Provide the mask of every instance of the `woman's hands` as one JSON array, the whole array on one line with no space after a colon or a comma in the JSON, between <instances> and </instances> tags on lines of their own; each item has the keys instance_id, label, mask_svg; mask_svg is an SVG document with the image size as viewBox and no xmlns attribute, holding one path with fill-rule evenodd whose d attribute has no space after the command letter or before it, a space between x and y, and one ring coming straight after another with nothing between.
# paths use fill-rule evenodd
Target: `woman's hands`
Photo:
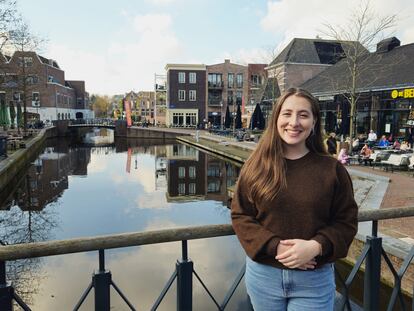
<instances>
[{"instance_id":1,"label":"woman's hands","mask_svg":"<svg viewBox=\"0 0 414 311\"><path fill-rule=\"evenodd\" d=\"M284 240L280 241L277 247L277 254L275 258L277 260L287 267L290 268L296 268L304 270L313 269L316 265L315 257L321 254L321 245L317 241L313 240L291 239L289 240Z\"/></svg>"}]
</instances>

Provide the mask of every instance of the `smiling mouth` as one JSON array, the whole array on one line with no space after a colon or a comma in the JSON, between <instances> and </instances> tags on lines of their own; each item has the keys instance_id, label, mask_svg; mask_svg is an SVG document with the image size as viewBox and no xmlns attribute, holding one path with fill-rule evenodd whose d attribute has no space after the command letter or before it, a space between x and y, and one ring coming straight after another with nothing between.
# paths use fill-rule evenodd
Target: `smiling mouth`
<instances>
[{"instance_id":1,"label":"smiling mouth","mask_svg":"<svg viewBox=\"0 0 414 311\"><path fill-rule=\"evenodd\" d=\"M303 131L299 130L293 130L285 129L285 133L286 132L291 135L298 135Z\"/></svg>"}]
</instances>

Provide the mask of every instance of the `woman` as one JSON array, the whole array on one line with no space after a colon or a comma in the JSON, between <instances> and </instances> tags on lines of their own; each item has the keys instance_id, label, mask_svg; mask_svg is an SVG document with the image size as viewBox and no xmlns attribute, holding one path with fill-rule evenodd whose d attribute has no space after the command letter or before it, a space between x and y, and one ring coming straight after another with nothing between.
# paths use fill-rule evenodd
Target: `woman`
<instances>
[{"instance_id":1,"label":"woman","mask_svg":"<svg viewBox=\"0 0 414 311\"><path fill-rule=\"evenodd\" d=\"M336 154L337 150L337 142L335 136L337 135L334 133L330 133L330 134L326 142L328 151L329 153L330 154L334 156Z\"/></svg>"},{"instance_id":2,"label":"woman","mask_svg":"<svg viewBox=\"0 0 414 311\"><path fill-rule=\"evenodd\" d=\"M332 262L345 256L357 230L357 207L353 195L352 182L345 168L334 158L329 156L324 147L320 125L320 114L317 101L309 92L299 89L291 88L282 95L274 107L271 121L256 148L244 165L240 175L232 205L231 215L233 227L246 253L246 287L255 311L296 310L333 310L335 291L334 275Z\"/></svg>"},{"instance_id":3,"label":"woman","mask_svg":"<svg viewBox=\"0 0 414 311\"><path fill-rule=\"evenodd\" d=\"M341 149L338 155L338 161L342 164L347 165L345 164L349 164L349 158L348 153L346 148L341 148Z\"/></svg>"},{"instance_id":4,"label":"woman","mask_svg":"<svg viewBox=\"0 0 414 311\"><path fill-rule=\"evenodd\" d=\"M369 161L369 165L372 166L372 159L370 159L371 155L373 152L367 143L366 142L360 152L361 158L362 156L362 161L364 161L364 164L366 167Z\"/></svg>"}]
</instances>

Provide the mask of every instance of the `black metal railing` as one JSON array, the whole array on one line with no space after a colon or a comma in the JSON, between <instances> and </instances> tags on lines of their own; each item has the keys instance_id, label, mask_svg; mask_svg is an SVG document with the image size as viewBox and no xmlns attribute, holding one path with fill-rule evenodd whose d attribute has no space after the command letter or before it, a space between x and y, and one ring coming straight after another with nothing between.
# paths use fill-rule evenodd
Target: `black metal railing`
<instances>
[{"instance_id":1,"label":"black metal railing","mask_svg":"<svg viewBox=\"0 0 414 311\"><path fill-rule=\"evenodd\" d=\"M212 225L204 226L131 233L56 241L0 246L0 310L8 311L13 309L13 300L24 310L31 310L15 292L12 283L6 280L6 262L26 258L43 257L64 254L92 251L99 251L99 270L93 274L91 282L73 309L78 310L90 292L94 287L95 299L95 310L103 311L110 310L110 287L114 288L131 310L135 309L112 279L111 271L105 269L105 250L109 249L169 242L181 241L182 247L182 254L181 259L177 260L174 271L151 309L156 310L175 280L177 284L177 310L192 310L192 303L193 275L195 276L219 310L224 310L243 277L245 268L243 267L225 296L224 300L220 304L194 269L194 264L188 257L188 240L234 235L231 225ZM414 207L403 208L374 210L364 210L359 212L358 218L359 222L372 221L372 234L368 237L360 255L345 281L337 272L336 277L342 285L338 289L341 294L335 310L351 310L350 286L353 282L358 271L365 261L364 288L363 309L369 311L380 309L379 300L381 269L381 256L394 275L394 288L387 306L387 311L393 310L398 300L400 305L399 310L408 310L402 297L402 280L414 256L414 246L405 258L397 273L382 246L382 238L378 236L378 220L414 216ZM413 302L410 310L414 310ZM246 306L247 311L252 307Z\"/></svg>"},{"instance_id":2,"label":"black metal railing","mask_svg":"<svg viewBox=\"0 0 414 311\"><path fill-rule=\"evenodd\" d=\"M93 119L82 119L70 120L69 125L72 126L102 126L115 127L115 120L111 119L100 119L97 118Z\"/></svg>"}]
</instances>

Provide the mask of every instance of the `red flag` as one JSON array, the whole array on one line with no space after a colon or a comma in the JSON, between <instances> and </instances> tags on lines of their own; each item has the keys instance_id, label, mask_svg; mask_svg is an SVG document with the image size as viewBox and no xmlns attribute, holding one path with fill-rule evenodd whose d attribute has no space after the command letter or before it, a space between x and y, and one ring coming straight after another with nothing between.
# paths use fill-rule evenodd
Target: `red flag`
<instances>
[{"instance_id":1,"label":"red flag","mask_svg":"<svg viewBox=\"0 0 414 311\"><path fill-rule=\"evenodd\" d=\"M127 100L125 100L125 108L127 123L127 127L131 127L132 123L131 114L131 109L130 102Z\"/></svg>"}]
</instances>

